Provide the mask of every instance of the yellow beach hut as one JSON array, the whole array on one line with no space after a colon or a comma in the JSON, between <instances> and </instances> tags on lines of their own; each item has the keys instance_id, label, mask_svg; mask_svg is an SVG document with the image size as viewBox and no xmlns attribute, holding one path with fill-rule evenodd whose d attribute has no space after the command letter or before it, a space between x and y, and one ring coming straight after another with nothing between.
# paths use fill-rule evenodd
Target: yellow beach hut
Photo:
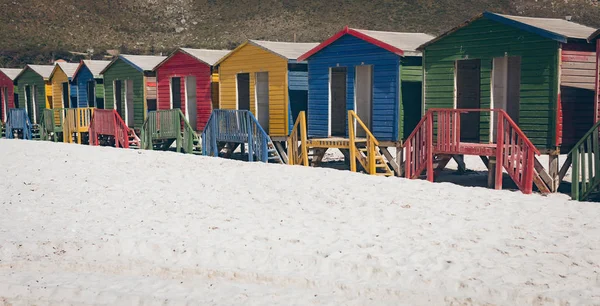
<instances>
[{"instance_id":1,"label":"yellow beach hut","mask_svg":"<svg viewBox=\"0 0 600 306\"><path fill-rule=\"evenodd\" d=\"M308 90L308 72L306 62L298 62L296 58L317 46L317 43L301 43L248 40L233 50L214 65L218 65L219 81L219 108L230 110L248 110L252 112L261 126L270 136L274 141L285 140L298 113L306 110Z\"/></svg>"},{"instance_id":2,"label":"yellow beach hut","mask_svg":"<svg viewBox=\"0 0 600 306\"><path fill-rule=\"evenodd\" d=\"M72 78L80 64L74 63L69 63L60 61L56 63L52 72L49 78L52 88L52 108L77 108L77 89L76 84L72 84Z\"/></svg>"}]
</instances>

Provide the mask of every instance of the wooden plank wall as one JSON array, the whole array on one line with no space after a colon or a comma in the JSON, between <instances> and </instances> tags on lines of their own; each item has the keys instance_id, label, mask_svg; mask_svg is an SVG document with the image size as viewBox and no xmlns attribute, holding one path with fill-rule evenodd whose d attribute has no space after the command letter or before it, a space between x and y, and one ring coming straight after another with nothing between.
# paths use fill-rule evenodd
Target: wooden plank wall
<instances>
[{"instance_id":1,"label":"wooden plank wall","mask_svg":"<svg viewBox=\"0 0 600 306\"><path fill-rule=\"evenodd\" d=\"M489 108L491 104L491 78L493 57L521 56L521 76L519 126L533 143L540 149L554 149L555 135L556 102L558 95L558 42L524 31L482 18L426 47L424 54L425 87L424 94L425 109L436 108L454 108L455 72L455 61L465 59L481 59L480 100L482 108ZM484 141L489 138L490 124L489 112L481 115L480 128L480 138Z\"/></svg>"},{"instance_id":2,"label":"wooden plank wall","mask_svg":"<svg viewBox=\"0 0 600 306\"><path fill-rule=\"evenodd\" d=\"M558 104L557 121L557 141L563 152L567 152L589 129L593 125L595 116L594 95L596 84L596 54L594 44L582 43L570 43L566 44L562 44L561 57L560 94L560 99Z\"/></svg>"}]
</instances>

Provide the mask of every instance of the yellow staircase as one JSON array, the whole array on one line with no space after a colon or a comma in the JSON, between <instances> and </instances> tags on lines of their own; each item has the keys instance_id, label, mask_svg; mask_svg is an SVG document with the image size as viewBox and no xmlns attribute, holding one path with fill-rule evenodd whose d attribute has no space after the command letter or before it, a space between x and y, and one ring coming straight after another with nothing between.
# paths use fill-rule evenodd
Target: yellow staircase
<instances>
[{"instance_id":1,"label":"yellow staircase","mask_svg":"<svg viewBox=\"0 0 600 306\"><path fill-rule=\"evenodd\" d=\"M353 173L357 171L357 160L367 174L385 176L393 176L394 174L380 150L378 141L354 111L348 111L348 124L349 138L343 138L338 137L318 139L307 139L306 116L304 112L300 112L288 139L288 164L309 166L310 151L319 151L324 154L324 150L333 148L343 150L348 150L350 155L350 169ZM366 137L360 138L356 138L355 127L364 130ZM320 163L316 153L312 161L314 165Z\"/></svg>"}]
</instances>

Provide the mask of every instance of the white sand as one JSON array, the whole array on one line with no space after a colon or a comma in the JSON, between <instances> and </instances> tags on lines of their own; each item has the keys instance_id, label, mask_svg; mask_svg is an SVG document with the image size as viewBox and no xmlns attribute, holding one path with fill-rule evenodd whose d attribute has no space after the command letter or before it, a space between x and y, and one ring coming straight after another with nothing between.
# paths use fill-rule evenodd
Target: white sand
<instances>
[{"instance_id":1,"label":"white sand","mask_svg":"<svg viewBox=\"0 0 600 306\"><path fill-rule=\"evenodd\" d=\"M154 152L2 139L0 145L0 305L415 305L599 305L600 299L600 204L569 201L566 195L541 196L396 178L386 178L329 169L242 162L164 152Z\"/></svg>"}]
</instances>

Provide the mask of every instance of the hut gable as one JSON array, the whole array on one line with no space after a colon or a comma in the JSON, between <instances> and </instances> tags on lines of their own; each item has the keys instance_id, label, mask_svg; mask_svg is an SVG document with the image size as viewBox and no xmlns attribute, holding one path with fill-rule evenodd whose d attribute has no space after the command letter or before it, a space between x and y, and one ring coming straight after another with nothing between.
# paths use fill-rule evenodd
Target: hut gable
<instances>
[{"instance_id":1,"label":"hut gable","mask_svg":"<svg viewBox=\"0 0 600 306\"><path fill-rule=\"evenodd\" d=\"M0 68L0 72L6 76L9 79L13 81L14 81L19 74L23 71L23 69L9 68Z\"/></svg>"},{"instance_id":2,"label":"hut gable","mask_svg":"<svg viewBox=\"0 0 600 306\"><path fill-rule=\"evenodd\" d=\"M415 56L419 56L422 54L416 49L422 44L434 38L434 37L424 33L410 33L396 32L376 31L350 28L346 26L343 30L337 33L322 43L316 46L307 52L298 57L299 61L305 60L311 56L325 48L345 35L350 35L360 39L398 55Z\"/></svg>"}]
</instances>

